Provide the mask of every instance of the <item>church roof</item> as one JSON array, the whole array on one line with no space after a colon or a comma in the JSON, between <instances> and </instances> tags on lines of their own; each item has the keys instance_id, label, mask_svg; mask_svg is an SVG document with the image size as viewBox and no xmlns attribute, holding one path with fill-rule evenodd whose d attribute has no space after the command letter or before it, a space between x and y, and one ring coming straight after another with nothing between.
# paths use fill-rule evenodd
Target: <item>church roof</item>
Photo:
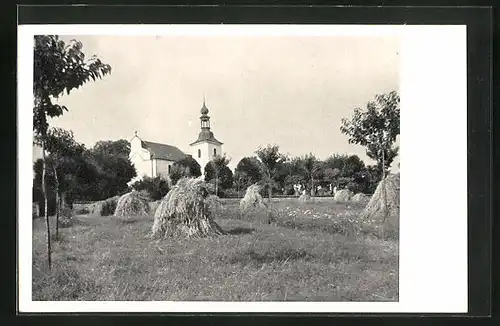
<instances>
[{"instance_id":1,"label":"church roof","mask_svg":"<svg viewBox=\"0 0 500 326\"><path fill-rule=\"evenodd\" d=\"M178 148L174 146L170 145L152 142L146 141L142 141L143 147L151 152L153 158L172 161L177 161L182 159L188 156Z\"/></svg>"},{"instance_id":2,"label":"church roof","mask_svg":"<svg viewBox=\"0 0 500 326\"><path fill-rule=\"evenodd\" d=\"M189 145L193 145L202 142L206 142L213 143L217 145L222 145L223 143L216 139L214 136L213 132L212 132L208 130L202 130L199 134L198 139L194 142Z\"/></svg>"}]
</instances>

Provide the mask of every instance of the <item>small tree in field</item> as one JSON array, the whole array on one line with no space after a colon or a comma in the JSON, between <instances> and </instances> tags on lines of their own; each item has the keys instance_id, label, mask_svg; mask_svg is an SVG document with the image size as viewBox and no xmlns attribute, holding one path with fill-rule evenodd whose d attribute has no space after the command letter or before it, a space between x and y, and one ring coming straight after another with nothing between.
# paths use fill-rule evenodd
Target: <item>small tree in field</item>
<instances>
[{"instance_id":1,"label":"small tree in field","mask_svg":"<svg viewBox=\"0 0 500 326\"><path fill-rule=\"evenodd\" d=\"M255 157L243 157L238 163L235 169L234 177L234 181L237 187L238 193L239 194L240 189L246 189L251 185L261 181L262 177L262 163Z\"/></svg>"},{"instance_id":2,"label":"small tree in field","mask_svg":"<svg viewBox=\"0 0 500 326\"><path fill-rule=\"evenodd\" d=\"M377 162L380 167L382 178L384 178L391 163L397 155L399 148L393 148L393 144L400 133L400 98L397 92L393 91L386 94L375 95L375 100L368 103L365 112L356 107L353 117L350 120L346 119L342 119L341 132L349 136L349 143L358 144L366 148L366 154Z\"/></svg>"},{"instance_id":3,"label":"small tree in field","mask_svg":"<svg viewBox=\"0 0 500 326\"><path fill-rule=\"evenodd\" d=\"M317 159L311 152L309 155L304 156L301 160L302 166L305 173L306 180L308 180L310 184L309 186L310 190L310 195L313 196L315 195L314 187L315 189L315 180L322 180L323 168L322 162Z\"/></svg>"},{"instance_id":4,"label":"small tree in field","mask_svg":"<svg viewBox=\"0 0 500 326\"><path fill-rule=\"evenodd\" d=\"M35 143L41 147L43 163L42 184L42 191L45 203L45 216L47 236L47 254L49 270L51 266L50 226L47 211L47 194L45 182L46 166L45 162L47 142L48 118L61 116L68 108L52 103L53 99L59 98L65 91L68 95L73 89L78 88L90 80L96 80L111 72L111 67L107 64L102 63L95 55L86 60L82 51L83 45L80 41L73 40L68 44L53 35L36 35L34 39L34 95L33 120Z\"/></svg>"},{"instance_id":5,"label":"small tree in field","mask_svg":"<svg viewBox=\"0 0 500 326\"><path fill-rule=\"evenodd\" d=\"M278 167L284 161L284 157L279 151L279 145L268 145L265 147L261 147L255 152L259 159L262 163L264 167L264 171L262 181L264 185L268 187L268 198L270 203L272 196L272 189L276 184L275 178L278 171Z\"/></svg>"},{"instance_id":6,"label":"small tree in field","mask_svg":"<svg viewBox=\"0 0 500 326\"><path fill-rule=\"evenodd\" d=\"M62 204L66 205L66 192L71 186L71 184L74 179L75 172L73 168L77 166L78 160L86 149L82 144L77 143L74 139L73 132L58 128L49 129L45 140L46 150L49 154L49 157L55 182L56 206L56 238L58 237L59 229L59 219L61 212L61 208Z\"/></svg>"},{"instance_id":7,"label":"small tree in field","mask_svg":"<svg viewBox=\"0 0 500 326\"><path fill-rule=\"evenodd\" d=\"M205 167L205 182L213 184L215 189L215 195L218 196L220 189L228 189L232 187L233 181L233 174L231 170L228 166L230 159L225 156L217 156L207 163Z\"/></svg>"}]
</instances>

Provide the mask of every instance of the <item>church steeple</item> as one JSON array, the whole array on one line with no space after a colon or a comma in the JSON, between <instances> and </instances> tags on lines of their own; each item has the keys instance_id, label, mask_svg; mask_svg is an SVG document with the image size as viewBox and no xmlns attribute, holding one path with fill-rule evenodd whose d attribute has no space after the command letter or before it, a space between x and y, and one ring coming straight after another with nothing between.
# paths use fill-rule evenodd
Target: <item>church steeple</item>
<instances>
[{"instance_id":1,"label":"church steeple","mask_svg":"<svg viewBox=\"0 0 500 326\"><path fill-rule=\"evenodd\" d=\"M210 118L208 115L209 111L207 107L206 108L205 97L204 95L203 100L203 105L200 111L201 115L200 119L201 121L201 129L204 130L210 130Z\"/></svg>"},{"instance_id":2,"label":"church steeple","mask_svg":"<svg viewBox=\"0 0 500 326\"><path fill-rule=\"evenodd\" d=\"M197 140L190 144L191 149L192 153L192 157L197 161L200 166L202 170L202 174L204 174L204 170L206 165L215 157L222 154L222 143L214 137L214 133L210 129L210 123L209 110L206 105L205 95L203 98L203 103L202 107L200 111L201 115L200 117L201 127Z\"/></svg>"},{"instance_id":3,"label":"church steeple","mask_svg":"<svg viewBox=\"0 0 500 326\"><path fill-rule=\"evenodd\" d=\"M209 111L209 110L206 105L205 96L203 98L203 103L202 107L200 111L201 114L200 119L201 130L199 134L198 138L195 142L190 145L192 145L196 143L203 142L203 141L219 145L223 144L215 138L213 133L210 129L210 116L208 115Z\"/></svg>"}]
</instances>

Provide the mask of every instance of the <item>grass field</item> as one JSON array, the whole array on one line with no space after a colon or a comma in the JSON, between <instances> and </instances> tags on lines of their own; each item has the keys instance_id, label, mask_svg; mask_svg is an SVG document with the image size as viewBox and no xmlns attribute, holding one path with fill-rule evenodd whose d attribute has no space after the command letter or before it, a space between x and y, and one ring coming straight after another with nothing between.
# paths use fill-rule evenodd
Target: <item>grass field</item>
<instances>
[{"instance_id":1,"label":"grass field","mask_svg":"<svg viewBox=\"0 0 500 326\"><path fill-rule=\"evenodd\" d=\"M153 217L132 217L128 218L75 216L69 226L60 230L60 238L53 241L53 270L49 273L46 264L44 219L36 219L33 223L33 300L169 300L192 301L200 300L227 301L398 301L398 275L399 245L397 227L389 227L382 231L377 225L360 225L355 217L363 206L322 201L314 203L301 204L294 200L280 200L273 203L275 221L271 224L257 216L241 216L236 200L224 200L221 208L215 212L217 222L229 234L213 238L152 240L148 237L153 221Z\"/></svg>"}]
</instances>

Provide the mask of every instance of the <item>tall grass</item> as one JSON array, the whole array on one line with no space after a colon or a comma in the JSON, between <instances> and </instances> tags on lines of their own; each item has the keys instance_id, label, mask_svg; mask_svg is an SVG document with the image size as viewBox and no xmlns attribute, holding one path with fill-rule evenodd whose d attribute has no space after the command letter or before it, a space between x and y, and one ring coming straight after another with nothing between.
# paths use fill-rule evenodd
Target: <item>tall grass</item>
<instances>
[{"instance_id":1,"label":"tall grass","mask_svg":"<svg viewBox=\"0 0 500 326\"><path fill-rule=\"evenodd\" d=\"M165 300L266 301L398 301L398 242L396 238L382 238L353 227L346 216L356 213L358 209L344 205L318 203L305 206L288 202L272 205L276 219L271 225L246 215L246 221L240 219L238 201L222 201L223 209L218 211L217 222L227 234L214 238L151 240L148 236L152 222L151 217L74 217L72 226L63 230L61 239L54 244L54 268L50 273L45 266L43 221L35 220L33 230L33 300Z\"/></svg>"}]
</instances>

